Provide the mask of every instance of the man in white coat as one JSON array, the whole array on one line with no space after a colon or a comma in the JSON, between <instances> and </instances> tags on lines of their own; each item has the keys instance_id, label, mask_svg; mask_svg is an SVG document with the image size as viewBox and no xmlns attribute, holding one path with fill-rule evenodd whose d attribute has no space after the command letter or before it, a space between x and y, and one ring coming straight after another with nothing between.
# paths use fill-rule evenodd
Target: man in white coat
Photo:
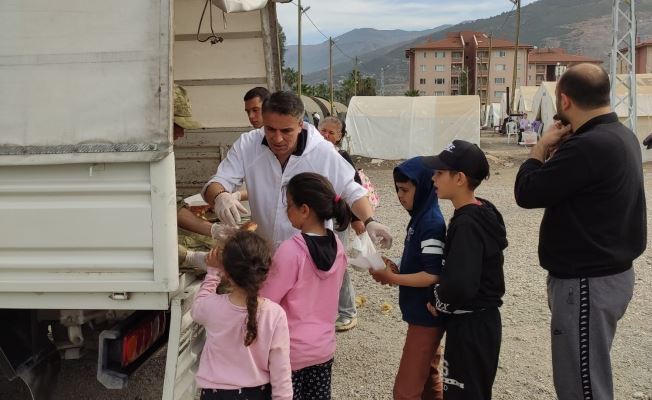
<instances>
[{"instance_id":1,"label":"man in white coat","mask_svg":"<svg viewBox=\"0 0 652 400\"><path fill-rule=\"evenodd\" d=\"M338 195L350 206L354 214L363 222L372 240L386 248L391 247L392 237L388 228L373 218L373 210L364 188L354 181L354 169L312 125L303 123L304 107L299 97L292 92L276 92L263 105L263 127L241 135L228 152L226 157L219 165L216 173L203 188L202 195L212 207L222 222L235 225L240 222L240 212L246 211L233 192L246 181L252 218L258 225L258 232L277 248L281 242L298 232L288 220L284 203L285 189L288 182L294 175L304 172L318 173L329 179Z\"/></svg>"}]
</instances>

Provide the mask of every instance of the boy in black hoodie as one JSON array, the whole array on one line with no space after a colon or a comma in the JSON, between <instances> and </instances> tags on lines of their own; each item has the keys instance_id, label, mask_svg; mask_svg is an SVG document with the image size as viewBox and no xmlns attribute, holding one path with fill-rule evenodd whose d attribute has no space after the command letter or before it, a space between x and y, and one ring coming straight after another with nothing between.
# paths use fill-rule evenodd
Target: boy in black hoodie
<instances>
[{"instance_id":1,"label":"boy in black hoodie","mask_svg":"<svg viewBox=\"0 0 652 400\"><path fill-rule=\"evenodd\" d=\"M448 228L443 256L444 260L439 282L432 287L433 298L427 308L435 315L446 315L446 342L443 365L444 399L490 399L498 363L501 340L501 322L499 310L505 290L503 270L504 257L502 252L507 246L506 232L502 216L489 201L475 197L474 192L481 182L489 176L489 167L486 157L477 145L461 140L456 140L438 155L424 159L427 165L436 170L433 180L439 198L451 200L455 211Z\"/></svg>"}]
</instances>

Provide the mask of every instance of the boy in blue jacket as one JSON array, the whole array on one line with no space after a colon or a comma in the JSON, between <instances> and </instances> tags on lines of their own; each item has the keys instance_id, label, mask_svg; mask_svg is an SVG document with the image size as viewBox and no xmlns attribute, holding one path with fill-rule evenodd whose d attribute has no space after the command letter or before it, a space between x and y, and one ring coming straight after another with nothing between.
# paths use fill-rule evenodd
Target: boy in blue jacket
<instances>
[{"instance_id":1,"label":"boy in blue jacket","mask_svg":"<svg viewBox=\"0 0 652 400\"><path fill-rule=\"evenodd\" d=\"M401 360L395 380L393 392L395 400L411 399L443 399L443 387L438 368L440 357L440 341L443 334L442 321L430 313L426 307L429 297L428 287L438 282L438 276L441 270L446 227L432 183L434 170L426 166L422 157L415 157L402 163L393 170L394 181L399 201L411 216L407 229L399 272L395 274L390 267L372 274L376 281L386 284L399 285L399 303L403 318L408 324L408 328Z\"/></svg>"}]
</instances>

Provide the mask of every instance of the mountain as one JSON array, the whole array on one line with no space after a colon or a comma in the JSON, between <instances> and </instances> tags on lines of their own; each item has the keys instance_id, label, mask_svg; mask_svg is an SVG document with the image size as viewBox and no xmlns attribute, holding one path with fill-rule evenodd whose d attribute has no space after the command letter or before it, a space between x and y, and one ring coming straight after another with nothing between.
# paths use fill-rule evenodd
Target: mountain
<instances>
[{"instance_id":1,"label":"mountain","mask_svg":"<svg viewBox=\"0 0 652 400\"><path fill-rule=\"evenodd\" d=\"M564 47L568 52L580 54L604 60L607 69L612 39L612 24L611 20L613 0L540 0L521 8L521 31L520 42L540 47ZM494 37L514 40L515 24L514 12L500 14L493 17L466 22L398 44L390 45L362 54L358 54L360 60L359 67L362 73L379 79L381 66L384 70L385 94L401 94L407 89L408 75L408 68L405 50L429 39L437 40L445 37L447 33L466 30L492 32ZM636 4L637 10L637 35L643 39L652 37L652 0L638 0ZM353 62L347 61L340 63L334 63L335 79L340 80L347 76L354 67ZM304 82L309 83L325 82L328 78L328 69L308 74L304 73Z\"/></svg>"},{"instance_id":2,"label":"mountain","mask_svg":"<svg viewBox=\"0 0 652 400\"><path fill-rule=\"evenodd\" d=\"M361 28L353 30L334 38L337 45L343 52L352 56L369 53L378 49L412 40L435 33L451 25L443 25L436 28L420 31L390 30L380 30L369 28ZM302 45L302 65L303 75L329 67L329 51L328 40L314 45ZM297 45L286 46L285 61L285 67L297 68ZM336 65L349 59L336 48L333 48L333 61Z\"/></svg>"}]
</instances>

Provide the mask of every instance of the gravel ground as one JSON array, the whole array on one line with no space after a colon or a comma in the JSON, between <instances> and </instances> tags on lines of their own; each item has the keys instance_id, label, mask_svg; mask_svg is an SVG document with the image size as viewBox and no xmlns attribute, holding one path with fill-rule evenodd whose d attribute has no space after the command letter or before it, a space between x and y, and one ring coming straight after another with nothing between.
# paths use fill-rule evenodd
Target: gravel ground
<instances>
[{"instance_id":1,"label":"gravel ground","mask_svg":"<svg viewBox=\"0 0 652 400\"><path fill-rule=\"evenodd\" d=\"M538 265L537 253L538 229L542 214L540 210L530 211L519 208L513 200L513 185L518 166L528 153L526 149L504 144L504 137L483 136L483 148L488 152L492 168L492 177L481 185L477 194L492 201L504 216L510 244L505 253L505 272L507 291L502 309L503 337L499 369L494 388L495 399L551 399L555 398L552 383L548 330L549 316L546 302L545 273ZM401 319L397 289L379 285L366 274L352 271L356 293L367 301L359 310L359 326L351 331L337 334L338 346L333 374L333 399L389 399L403 344L406 325ZM619 327L613 347L612 359L617 399L652 399L652 273L650 266L652 259L652 245L635 263L637 277L634 297ZM126 391L106 391L95 379L95 359L91 358L65 363L54 399L143 400L160 399L165 363L164 353L160 353L134 375ZM408 216L397 201L390 173L395 163L390 162L376 163L362 162L365 170L377 187L381 196L381 205L377 211L378 218L388 225L395 235L395 246L385 253L392 258L400 255ZM29 399L20 384L0 382L0 399ZM647 199L652 199L652 165L645 165ZM452 214L452 208L448 202L441 203L447 221Z\"/></svg>"}]
</instances>

